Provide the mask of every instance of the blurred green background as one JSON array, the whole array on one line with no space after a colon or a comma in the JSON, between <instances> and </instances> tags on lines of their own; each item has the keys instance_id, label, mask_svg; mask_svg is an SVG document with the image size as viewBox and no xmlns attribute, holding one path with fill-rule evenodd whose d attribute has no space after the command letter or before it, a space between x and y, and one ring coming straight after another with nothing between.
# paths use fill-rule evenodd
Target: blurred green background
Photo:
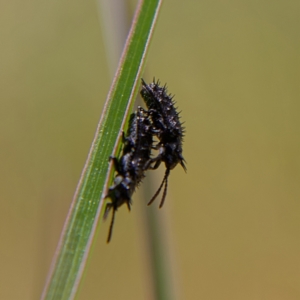
<instances>
[{"instance_id":1,"label":"blurred green background","mask_svg":"<svg viewBox=\"0 0 300 300\"><path fill-rule=\"evenodd\" d=\"M279 0L245 1L191 1L165 0L161 12L147 61L146 81L151 81L153 76L168 84L169 91L174 94L187 130L184 146L184 155L188 164L188 174L179 167L171 173L168 196L163 210L157 210L158 202L153 204L158 214L165 216L170 233L174 274L180 299L232 300L269 299L300 299L300 229L300 104L299 100L300 2ZM0 59L1 127L0 272L0 299L39 299L52 257L83 166L87 156L111 81L96 1L16 1L0 2ZM118 211L113 240L107 247L106 240L108 224L101 226L81 291L79 299L151 299L146 249L141 206L145 204L139 192L134 198L133 211L129 214L124 206ZM155 177L155 189L159 184L164 172L162 167ZM133 14L135 1L131 5Z\"/></svg>"}]
</instances>

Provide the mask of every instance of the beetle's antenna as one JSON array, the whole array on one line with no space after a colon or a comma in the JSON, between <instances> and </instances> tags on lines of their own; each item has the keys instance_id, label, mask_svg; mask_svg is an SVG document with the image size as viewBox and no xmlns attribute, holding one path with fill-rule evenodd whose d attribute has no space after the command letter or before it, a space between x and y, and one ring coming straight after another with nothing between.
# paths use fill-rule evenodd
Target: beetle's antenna
<instances>
[{"instance_id":1,"label":"beetle's antenna","mask_svg":"<svg viewBox=\"0 0 300 300\"><path fill-rule=\"evenodd\" d=\"M165 173L164 177L160 186L157 191L151 199L148 204L148 206L152 204L152 202L156 199L164 185L165 183L165 186L161 202L159 208L161 208L163 206L167 192L168 181L168 177L170 173L170 169L168 168Z\"/></svg>"},{"instance_id":2,"label":"beetle's antenna","mask_svg":"<svg viewBox=\"0 0 300 300\"><path fill-rule=\"evenodd\" d=\"M115 217L115 210L116 212L115 208L113 208L112 217L111 221L108 235L107 239L107 243L109 243L111 239L112 235L113 228Z\"/></svg>"},{"instance_id":3,"label":"beetle's antenna","mask_svg":"<svg viewBox=\"0 0 300 300\"><path fill-rule=\"evenodd\" d=\"M166 170L165 179L165 185L162 198L159 207L160 209L163 205L167 194L168 182L168 178L170 171L169 169Z\"/></svg>"}]
</instances>

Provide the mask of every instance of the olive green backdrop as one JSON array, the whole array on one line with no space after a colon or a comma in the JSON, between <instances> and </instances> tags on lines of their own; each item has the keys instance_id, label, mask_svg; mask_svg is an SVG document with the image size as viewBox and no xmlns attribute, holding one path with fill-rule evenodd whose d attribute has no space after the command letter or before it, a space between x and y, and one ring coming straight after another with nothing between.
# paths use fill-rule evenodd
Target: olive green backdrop
<instances>
[{"instance_id":1,"label":"olive green backdrop","mask_svg":"<svg viewBox=\"0 0 300 300\"><path fill-rule=\"evenodd\" d=\"M231 1L191 1L165 0L161 12L148 58L146 80L151 81L153 76L168 84L170 93L174 93L187 130L184 147L188 170L187 174L179 167L171 173L168 197L162 212L157 209L158 203L153 204L158 214L165 215L170 230L174 271L180 299L231 300L300 299L300 217L300 73L300 17L300 2L295 0ZM85 161L110 84L109 70L95 1L16 1L0 2L0 133L1 139L0 158L1 162L0 177L0 299L38 299L78 180ZM79 299L151 299L141 208L146 202L137 193L131 214L122 206L117 215L113 240L109 247L105 243L108 225L101 226ZM163 168L156 172L154 188L158 186L163 174Z\"/></svg>"}]
</instances>

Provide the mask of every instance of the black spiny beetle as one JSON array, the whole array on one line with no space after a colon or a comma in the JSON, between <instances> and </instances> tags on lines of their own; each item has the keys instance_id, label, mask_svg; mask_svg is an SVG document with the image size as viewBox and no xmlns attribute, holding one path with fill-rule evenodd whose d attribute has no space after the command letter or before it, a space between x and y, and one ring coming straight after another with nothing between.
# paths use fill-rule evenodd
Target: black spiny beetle
<instances>
[{"instance_id":1,"label":"black spiny beetle","mask_svg":"<svg viewBox=\"0 0 300 300\"><path fill-rule=\"evenodd\" d=\"M142 89L140 93L148 108L148 112L151 118L152 124L152 131L154 135L156 135L159 141L153 148L159 150L157 157L151 159L146 166L146 168L157 169L162 162L165 162L166 169L164 177L160 186L157 191L148 204L149 205L155 200L164 185L164 189L160 205L160 209L163 205L166 197L168 184L168 178L171 170L179 163L183 168L186 171L185 161L182 154L182 145L184 133L184 129L180 120L179 114L176 110L172 95L167 94L167 86L160 86L159 81L155 82L155 78L148 86L142 78ZM155 165L151 166L152 162Z\"/></svg>"},{"instance_id":2,"label":"black spiny beetle","mask_svg":"<svg viewBox=\"0 0 300 300\"><path fill-rule=\"evenodd\" d=\"M114 180L114 184L110 187L106 198L110 198L111 202L107 203L105 208L104 219L106 219L111 209L112 209L112 217L108 235L107 242L111 240L115 216L115 213L120 206L126 203L129 211L131 207L131 197L137 187L144 177L145 165L149 165L149 161L151 160L151 150L153 142L151 127L151 122L149 118L148 112L141 107L138 107L137 112L130 115L128 131L126 137L123 132L123 138L124 144L121 157L118 159L114 157L109 158L113 161L117 174Z\"/></svg>"}]
</instances>

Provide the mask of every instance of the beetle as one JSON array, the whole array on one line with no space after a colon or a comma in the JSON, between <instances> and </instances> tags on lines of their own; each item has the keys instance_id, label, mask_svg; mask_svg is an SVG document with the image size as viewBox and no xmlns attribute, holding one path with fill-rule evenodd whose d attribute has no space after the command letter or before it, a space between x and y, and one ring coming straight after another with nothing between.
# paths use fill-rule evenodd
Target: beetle
<instances>
[{"instance_id":1,"label":"beetle","mask_svg":"<svg viewBox=\"0 0 300 300\"><path fill-rule=\"evenodd\" d=\"M159 151L157 156L149 160L144 169L157 169L162 162L164 162L166 169L165 174L160 186L157 191L148 203L149 206L154 201L159 194L162 188L164 187L163 193L159 208L163 206L166 197L168 185L168 179L171 170L175 168L179 163L186 172L186 169L185 161L182 154L182 146L184 134L185 131L179 115L180 114L175 106L174 96L167 93L167 85L160 86L160 82L153 79L153 83L147 84L142 78L142 88L140 93L148 109L152 124L152 133L157 137L159 141L153 148Z\"/></svg>"},{"instance_id":2,"label":"beetle","mask_svg":"<svg viewBox=\"0 0 300 300\"><path fill-rule=\"evenodd\" d=\"M112 201L106 204L104 215L105 220L112 209L112 217L108 234L107 243L111 240L116 210L125 203L130 211L132 202L131 198L135 190L145 176L145 166L148 165L151 159L151 150L153 146L153 135L151 129L152 127L148 112L139 106L136 112L131 114L126 137L123 131L123 140L124 144L121 157L118 159L115 157L110 157L114 164L117 175L115 176L113 185L109 189L105 198L110 198Z\"/></svg>"}]
</instances>

